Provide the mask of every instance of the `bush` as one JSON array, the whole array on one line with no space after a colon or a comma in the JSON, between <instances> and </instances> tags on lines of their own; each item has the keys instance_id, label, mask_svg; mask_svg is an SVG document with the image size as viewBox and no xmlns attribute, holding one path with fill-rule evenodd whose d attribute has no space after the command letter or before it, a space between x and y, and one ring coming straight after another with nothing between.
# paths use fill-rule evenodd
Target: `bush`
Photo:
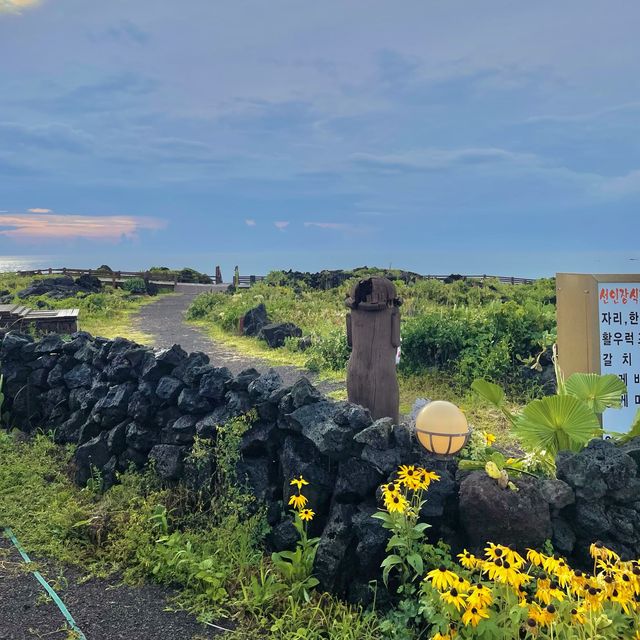
<instances>
[{"instance_id":1,"label":"bush","mask_svg":"<svg viewBox=\"0 0 640 640\"><path fill-rule=\"evenodd\" d=\"M142 295L142 294L146 294L146 284L143 278L132 278L125 280L122 284L122 289L130 293Z\"/></svg>"}]
</instances>

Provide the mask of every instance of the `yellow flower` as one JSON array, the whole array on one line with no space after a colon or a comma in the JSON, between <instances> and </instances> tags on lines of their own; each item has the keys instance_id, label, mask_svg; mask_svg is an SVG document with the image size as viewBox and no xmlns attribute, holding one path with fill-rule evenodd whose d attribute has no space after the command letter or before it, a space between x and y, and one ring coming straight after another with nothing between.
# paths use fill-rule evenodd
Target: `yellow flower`
<instances>
[{"instance_id":1,"label":"yellow flower","mask_svg":"<svg viewBox=\"0 0 640 640\"><path fill-rule=\"evenodd\" d=\"M491 447L496 440L496 436L494 434L484 431L483 434L486 444L487 447Z\"/></svg>"},{"instance_id":2,"label":"yellow flower","mask_svg":"<svg viewBox=\"0 0 640 640\"><path fill-rule=\"evenodd\" d=\"M384 495L384 499L385 507L389 513L397 512L398 513L403 513L408 509L409 504L405 496L398 492L389 492Z\"/></svg>"},{"instance_id":3,"label":"yellow flower","mask_svg":"<svg viewBox=\"0 0 640 640\"><path fill-rule=\"evenodd\" d=\"M466 606L465 596L459 593L455 587L453 587L448 591L442 592L440 595L441 599L448 604L452 605L459 611Z\"/></svg>"},{"instance_id":4,"label":"yellow flower","mask_svg":"<svg viewBox=\"0 0 640 640\"><path fill-rule=\"evenodd\" d=\"M416 469L415 465L401 465L398 472L398 479L403 485L412 490L420 489L421 481L421 469Z\"/></svg>"},{"instance_id":5,"label":"yellow flower","mask_svg":"<svg viewBox=\"0 0 640 640\"><path fill-rule=\"evenodd\" d=\"M491 590L487 587L481 584L474 584L467 596L467 599L469 606L475 606L478 608L488 608L493 602L493 596Z\"/></svg>"},{"instance_id":6,"label":"yellow flower","mask_svg":"<svg viewBox=\"0 0 640 640\"><path fill-rule=\"evenodd\" d=\"M532 564L536 566L543 566L545 560L546 560L547 556L533 549L527 549L527 560Z\"/></svg>"},{"instance_id":7,"label":"yellow flower","mask_svg":"<svg viewBox=\"0 0 640 640\"><path fill-rule=\"evenodd\" d=\"M481 560L476 557L464 548L463 552L457 555L461 566L468 570L472 570L476 568L481 561Z\"/></svg>"},{"instance_id":8,"label":"yellow flower","mask_svg":"<svg viewBox=\"0 0 640 640\"><path fill-rule=\"evenodd\" d=\"M315 515L314 511L308 508L307 508L300 510L299 515L300 519L304 521L311 521Z\"/></svg>"},{"instance_id":9,"label":"yellow flower","mask_svg":"<svg viewBox=\"0 0 640 640\"><path fill-rule=\"evenodd\" d=\"M489 615L486 609L473 606L469 606L465 611L462 617L462 623L468 626L470 624L475 628L483 618L488 620Z\"/></svg>"},{"instance_id":10,"label":"yellow flower","mask_svg":"<svg viewBox=\"0 0 640 640\"><path fill-rule=\"evenodd\" d=\"M586 621L586 614L587 612L583 606L580 606L576 608L572 608L570 612L571 616L572 622L576 624L584 625Z\"/></svg>"},{"instance_id":11,"label":"yellow flower","mask_svg":"<svg viewBox=\"0 0 640 640\"><path fill-rule=\"evenodd\" d=\"M293 507L297 510L303 509L307 503L307 498L301 494L296 495L292 495L289 500L288 505Z\"/></svg>"},{"instance_id":12,"label":"yellow flower","mask_svg":"<svg viewBox=\"0 0 640 640\"><path fill-rule=\"evenodd\" d=\"M450 588L455 586L458 581L458 577L454 572L447 570L445 566L441 565L441 566L427 573L425 580L431 580L433 587L442 592L447 590Z\"/></svg>"},{"instance_id":13,"label":"yellow flower","mask_svg":"<svg viewBox=\"0 0 640 640\"><path fill-rule=\"evenodd\" d=\"M296 486L298 489L299 492L301 490L303 485L308 485L309 483L304 479L302 475L300 475L299 478L295 478L290 481L290 486Z\"/></svg>"},{"instance_id":14,"label":"yellow flower","mask_svg":"<svg viewBox=\"0 0 640 640\"><path fill-rule=\"evenodd\" d=\"M440 480L440 476L436 473L432 471L428 471L424 469L420 469L421 473L420 484L420 489L426 489L430 486L431 482Z\"/></svg>"},{"instance_id":15,"label":"yellow flower","mask_svg":"<svg viewBox=\"0 0 640 640\"><path fill-rule=\"evenodd\" d=\"M443 634L439 632L435 632L437 633L432 637L432 640L453 640L455 637L454 633L447 633Z\"/></svg>"}]
</instances>

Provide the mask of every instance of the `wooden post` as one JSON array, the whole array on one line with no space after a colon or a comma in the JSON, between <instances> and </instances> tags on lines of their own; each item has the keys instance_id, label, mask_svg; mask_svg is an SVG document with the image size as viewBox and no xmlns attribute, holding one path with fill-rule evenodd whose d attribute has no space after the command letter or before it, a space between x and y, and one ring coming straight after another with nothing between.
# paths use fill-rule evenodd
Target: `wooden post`
<instances>
[{"instance_id":1,"label":"wooden post","mask_svg":"<svg viewBox=\"0 0 640 640\"><path fill-rule=\"evenodd\" d=\"M215 273L215 283L218 284L222 284L223 281L220 266L216 266Z\"/></svg>"},{"instance_id":2,"label":"wooden post","mask_svg":"<svg viewBox=\"0 0 640 640\"><path fill-rule=\"evenodd\" d=\"M369 409L373 418L391 417L397 425L399 421L399 393L395 361L397 349L400 345L400 318L399 307L401 302L396 296L396 288L390 280L380 277L372 277L360 281L352 290L345 303L351 311L347 315L347 340L352 349L347 369L347 388L349 401L363 406Z\"/></svg>"}]
</instances>

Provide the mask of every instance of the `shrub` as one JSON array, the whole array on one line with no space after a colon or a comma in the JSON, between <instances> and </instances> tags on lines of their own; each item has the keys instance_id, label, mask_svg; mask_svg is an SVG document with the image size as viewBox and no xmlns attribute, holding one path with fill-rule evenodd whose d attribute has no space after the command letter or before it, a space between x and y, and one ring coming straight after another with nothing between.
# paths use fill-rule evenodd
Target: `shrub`
<instances>
[{"instance_id":1,"label":"shrub","mask_svg":"<svg viewBox=\"0 0 640 640\"><path fill-rule=\"evenodd\" d=\"M125 280L122 284L122 289L131 293L141 295L146 293L146 284L143 278L132 278Z\"/></svg>"}]
</instances>

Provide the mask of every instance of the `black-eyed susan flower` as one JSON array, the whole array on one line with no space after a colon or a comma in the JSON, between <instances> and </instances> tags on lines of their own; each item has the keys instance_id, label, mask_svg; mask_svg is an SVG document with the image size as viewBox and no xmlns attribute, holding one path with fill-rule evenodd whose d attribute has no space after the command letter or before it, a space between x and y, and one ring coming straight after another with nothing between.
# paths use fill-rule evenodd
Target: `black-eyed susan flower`
<instances>
[{"instance_id":1,"label":"black-eyed susan flower","mask_svg":"<svg viewBox=\"0 0 640 640\"><path fill-rule=\"evenodd\" d=\"M543 566L545 560L546 560L547 556L533 549L527 549L527 559L532 565L539 566Z\"/></svg>"},{"instance_id":2,"label":"black-eyed susan flower","mask_svg":"<svg viewBox=\"0 0 640 640\"><path fill-rule=\"evenodd\" d=\"M494 443L496 440L496 436L493 434L489 432L485 431L483 431L483 435L485 440L485 443L487 447L491 447Z\"/></svg>"},{"instance_id":3,"label":"black-eyed susan flower","mask_svg":"<svg viewBox=\"0 0 640 640\"><path fill-rule=\"evenodd\" d=\"M469 606L465 611L462 616L462 622L467 626L471 625L471 626L475 627L484 619L489 619L489 614L487 610L483 608L479 608L475 606Z\"/></svg>"},{"instance_id":4,"label":"black-eyed susan flower","mask_svg":"<svg viewBox=\"0 0 640 640\"><path fill-rule=\"evenodd\" d=\"M294 509L298 510L303 509L306 505L308 500L304 495L300 494L295 494L290 497L288 504L289 506L293 506Z\"/></svg>"},{"instance_id":5,"label":"black-eyed susan flower","mask_svg":"<svg viewBox=\"0 0 640 640\"><path fill-rule=\"evenodd\" d=\"M427 573L425 580L429 580L434 588L441 592L445 591L455 586L458 581L458 575L449 570L443 565L441 566Z\"/></svg>"},{"instance_id":6,"label":"black-eyed susan flower","mask_svg":"<svg viewBox=\"0 0 640 640\"><path fill-rule=\"evenodd\" d=\"M452 605L459 611L466 607L466 600L464 595L458 592L456 588L453 586L450 590L442 592L440 595L441 599L446 603Z\"/></svg>"},{"instance_id":7,"label":"black-eyed susan flower","mask_svg":"<svg viewBox=\"0 0 640 640\"><path fill-rule=\"evenodd\" d=\"M416 490L420 488L421 480L421 469L417 468L413 465L400 465L398 472L398 479L400 483L409 489Z\"/></svg>"},{"instance_id":8,"label":"black-eyed susan flower","mask_svg":"<svg viewBox=\"0 0 640 640\"><path fill-rule=\"evenodd\" d=\"M489 607L493 602L493 596L491 590L480 582L479 584L472 585L467 595L467 601L470 606L475 606L481 609Z\"/></svg>"},{"instance_id":9,"label":"black-eyed susan flower","mask_svg":"<svg viewBox=\"0 0 640 640\"><path fill-rule=\"evenodd\" d=\"M424 469L420 469L421 472L420 477L420 488L424 490L428 489L431 483L440 480L440 476L436 473L432 471L428 471Z\"/></svg>"},{"instance_id":10,"label":"black-eyed susan flower","mask_svg":"<svg viewBox=\"0 0 640 640\"><path fill-rule=\"evenodd\" d=\"M304 485L308 485L310 483L304 479L302 475L300 475L299 478L295 478L290 481L290 486L295 486L299 489L297 490L300 491Z\"/></svg>"},{"instance_id":11,"label":"black-eyed susan flower","mask_svg":"<svg viewBox=\"0 0 640 640\"><path fill-rule=\"evenodd\" d=\"M301 520L306 521L311 521L315 515L315 513L312 509L308 508L306 508L299 511L299 516Z\"/></svg>"},{"instance_id":12,"label":"black-eyed susan flower","mask_svg":"<svg viewBox=\"0 0 640 640\"><path fill-rule=\"evenodd\" d=\"M403 494L398 491L392 491L384 493L383 491L383 496L385 507L389 513L405 513L409 506L408 500Z\"/></svg>"},{"instance_id":13,"label":"black-eyed susan flower","mask_svg":"<svg viewBox=\"0 0 640 640\"><path fill-rule=\"evenodd\" d=\"M465 549L457 555L461 566L468 570L472 570L477 568L481 560L469 552L469 551Z\"/></svg>"}]
</instances>

